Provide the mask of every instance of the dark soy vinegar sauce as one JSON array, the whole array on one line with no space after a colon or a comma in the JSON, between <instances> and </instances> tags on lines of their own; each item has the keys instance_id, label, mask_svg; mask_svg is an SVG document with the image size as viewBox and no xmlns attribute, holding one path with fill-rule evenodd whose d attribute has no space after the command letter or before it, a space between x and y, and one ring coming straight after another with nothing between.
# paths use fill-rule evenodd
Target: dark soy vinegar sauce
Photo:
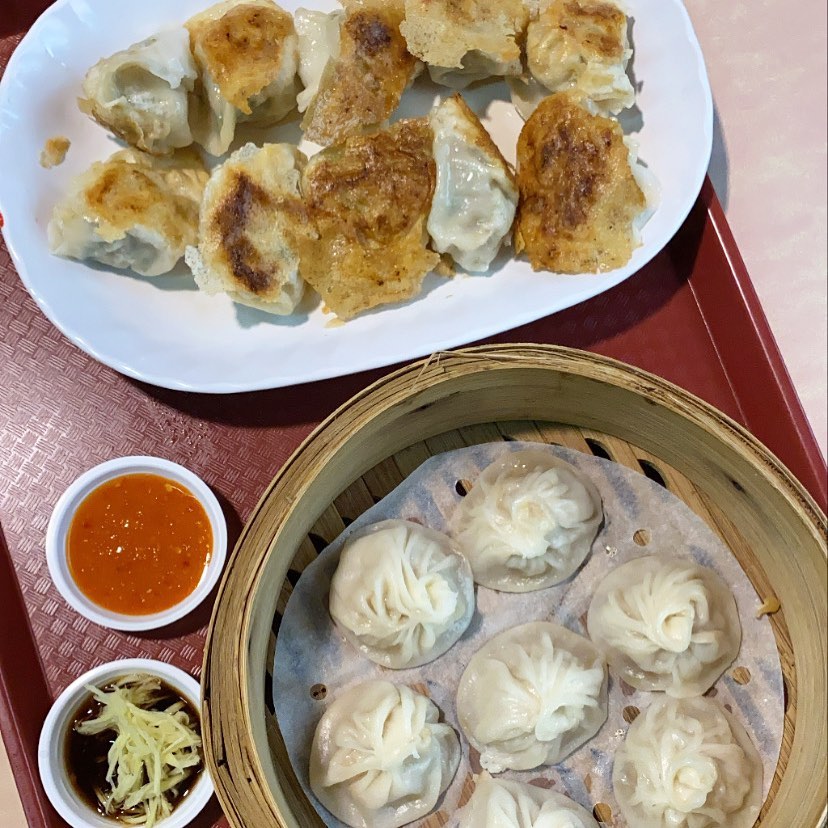
<instances>
[{"instance_id":1,"label":"dark soy vinegar sauce","mask_svg":"<svg viewBox=\"0 0 828 828\"><path fill-rule=\"evenodd\" d=\"M125 811L106 814L97 796L97 791L107 791L108 752L116 736L115 731L109 730L96 734L85 735L78 733L76 729L79 724L97 718L104 706L89 693L75 712L65 737L65 758L67 774L77 795L93 810L102 816L116 819L120 816L135 816L133 812ZM193 729L200 735L200 719L193 705L175 690L162 681L158 695L148 709L162 711L178 701L184 702L183 710L188 714ZM199 779L204 767L203 760L192 768L191 774L166 796L173 809L184 800ZM115 687L114 682L103 687L103 691L111 691Z\"/></svg>"}]
</instances>

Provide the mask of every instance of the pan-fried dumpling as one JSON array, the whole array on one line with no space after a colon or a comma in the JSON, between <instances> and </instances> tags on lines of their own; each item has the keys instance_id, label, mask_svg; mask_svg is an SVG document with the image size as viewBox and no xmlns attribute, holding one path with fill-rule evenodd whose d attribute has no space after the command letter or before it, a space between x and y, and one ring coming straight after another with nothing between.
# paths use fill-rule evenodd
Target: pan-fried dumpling
<instances>
[{"instance_id":1,"label":"pan-fried dumpling","mask_svg":"<svg viewBox=\"0 0 828 828\"><path fill-rule=\"evenodd\" d=\"M526 45L527 61L531 76L551 92L575 89L594 105L601 114L616 114L634 103L635 93L625 69L633 50L629 49L626 14L611 0L551 0L528 25Z\"/></svg>"},{"instance_id":2,"label":"pan-fried dumpling","mask_svg":"<svg viewBox=\"0 0 828 828\"><path fill-rule=\"evenodd\" d=\"M461 266L470 272L486 271L510 233L518 198L514 175L502 155L477 117L459 95L454 95L433 109L430 118L434 139L434 154L437 172L436 186L427 226L434 249L441 253L447 253Z\"/></svg>"},{"instance_id":3,"label":"pan-fried dumpling","mask_svg":"<svg viewBox=\"0 0 828 828\"><path fill-rule=\"evenodd\" d=\"M403 520L389 520L372 525L366 532L348 540L342 551L339 563L331 582L330 605L331 616L346 639L364 655L383 666L398 669L420 666L442 655L457 641L469 625L475 607L473 579L468 563L450 539L437 531Z\"/></svg>"},{"instance_id":4,"label":"pan-fried dumpling","mask_svg":"<svg viewBox=\"0 0 828 828\"><path fill-rule=\"evenodd\" d=\"M310 66L316 60L314 71L324 59L315 94L310 95L302 125L306 139L326 146L385 122L397 107L405 90L413 80L421 65L409 52L400 30L403 14L402 0L344 0L345 12L335 41L327 27L322 47L317 54L307 54L321 45L316 38L303 38L300 42L300 65Z\"/></svg>"},{"instance_id":5,"label":"pan-fried dumpling","mask_svg":"<svg viewBox=\"0 0 828 828\"><path fill-rule=\"evenodd\" d=\"M237 123L244 121L259 126L270 126L283 118L296 106L298 60L297 39L291 15L270 0L224 0L190 19L185 25L189 32L192 51L201 74L198 107L193 119L193 137L211 154L217 156L226 152L233 140Z\"/></svg>"},{"instance_id":6,"label":"pan-fried dumpling","mask_svg":"<svg viewBox=\"0 0 828 828\"><path fill-rule=\"evenodd\" d=\"M314 734L310 762L310 785L315 795L329 812L352 828L396 828L430 813L456 773L461 753L458 737L450 725L438 722L439 710L427 697L404 686L377 680L355 685L339 695L323 714Z\"/></svg>"},{"instance_id":7,"label":"pan-fried dumpling","mask_svg":"<svg viewBox=\"0 0 828 828\"><path fill-rule=\"evenodd\" d=\"M679 699L663 697L653 702L630 726L625 740L616 753L613 768L613 789L620 808L629 825L642 828L752 828L759 814L762 801L763 768L761 758L742 725L712 700L702 697Z\"/></svg>"},{"instance_id":8,"label":"pan-fried dumpling","mask_svg":"<svg viewBox=\"0 0 828 828\"><path fill-rule=\"evenodd\" d=\"M593 483L579 470L547 451L530 449L504 455L485 469L473 483L472 489L459 504L451 518L451 534L469 560L476 582L490 588L508 592L527 592L552 586L571 576L586 559L603 517L601 498Z\"/></svg>"},{"instance_id":9,"label":"pan-fried dumpling","mask_svg":"<svg viewBox=\"0 0 828 828\"><path fill-rule=\"evenodd\" d=\"M463 88L472 82L494 76L509 76L520 75L522 71L520 42L528 19L528 13L522 0L405 0L405 21L400 27L411 53L425 62L433 81L456 88Z\"/></svg>"},{"instance_id":10,"label":"pan-fried dumpling","mask_svg":"<svg viewBox=\"0 0 828 828\"><path fill-rule=\"evenodd\" d=\"M313 235L299 192L299 180L307 158L294 146L287 144L265 144L261 149L250 143L236 151L221 165L214 170L206 187L200 213L198 246L187 247L185 257L199 287L209 294L227 293L233 301L279 315L291 314L303 296L304 285L299 273L303 246Z\"/></svg>"},{"instance_id":11,"label":"pan-fried dumpling","mask_svg":"<svg viewBox=\"0 0 828 828\"><path fill-rule=\"evenodd\" d=\"M186 245L195 243L197 236L199 204L208 175L195 153L184 151L169 157L157 157L131 149L117 152L105 162L97 162L73 181L68 194L55 206L48 228L49 250L58 255L78 259L89 259L118 268L128 268L146 276L156 276L170 271L183 255Z\"/></svg>"},{"instance_id":12,"label":"pan-fried dumpling","mask_svg":"<svg viewBox=\"0 0 828 828\"><path fill-rule=\"evenodd\" d=\"M591 639L605 654L613 671L631 686L647 691L664 691L675 698L704 694L737 656L741 641L741 626L735 601L729 588L715 572L693 562L665 556L653 555L635 559L616 568L602 580L593 596L588 613L588 629Z\"/></svg>"},{"instance_id":13,"label":"pan-fried dumpling","mask_svg":"<svg viewBox=\"0 0 828 828\"><path fill-rule=\"evenodd\" d=\"M294 14L294 23L298 38L299 76L304 87L297 97L297 107L300 112L304 112L318 91L321 78L329 62L339 57L340 49L340 27L345 13L341 9L328 13L300 8Z\"/></svg>"},{"instance_id":14,"label":"pan-fried dumpling","mask_svg":"<svg viewBox=\"0 0 828 828\"><path fill-rule=\"evenodd\" d=\"M485 771L477 777L474 791L470 799L457 815L459 821L456 828L598 828L598 824L587 810L566 796L553 790L529 784L503 779L494 779Z\"/></svg>"},{"instance_id":15,"label":"pan-fried dumpling","mask_svg":"<svg viewBox=\"0 0 828 828\"><path fill-rule=\"evenodd\" d=\"M560 762L596 734L607 717L607 675L602 655L590 641L560 626L546 622L535 622L513 628L492 638L471 658L460 680L457 695L457 712L459 724L470 743L480 754L480 766L493 773L509 770L527 770Z\"/></svg>"},{"instance_id":16,"label":"pan-fried dumpling","mask_svg":"<svg viewBox=\"0 0 828 828\"><path fill-rule=\"evenodd\" d=\"M189 146L193 141L189 123L189 98L197 79L198 73L190 53L189 36L184 27L162 32L98 62L88 72L83 83L84 98L78 100L80 108L121 139L138 148L154 154L165 154L175 149Z\"/></svg>"},{"instance_id":17,"label":"pan-fried dumpling","mask_svg":"<svg viewBox=\"0 0 828 828\"><path fill-rule=\"evenodd\" d=\"M320 241L303 265L303 277L320 295L328 308L346 320L367 309L411 298L420 291L425 277L439 262L439 255L428 248L426 224L435 187L436 171L432 153L433 133L426 118L397 121L386 129L364 135L349 136L342 144L327 148L310 159L302 178L302 192Z\"/></svg>"},{"instance_id":18,"label":"pan-fried dumpling","mask_svg":"<svg viewBox=\"0 0 828 828\"><path fill-rule=\"evenodd\" d=\"M520 199L514 231L514 244L516 253L526 252L533 269L569 273L603 272L626 265L640 241L640 229L653 210L639 180L634 146L627 142L618 121L591 112L591 105L575 91L557 92L543 99L521 130L517 148L517 176Z\"/></svg>"}]
</instances>

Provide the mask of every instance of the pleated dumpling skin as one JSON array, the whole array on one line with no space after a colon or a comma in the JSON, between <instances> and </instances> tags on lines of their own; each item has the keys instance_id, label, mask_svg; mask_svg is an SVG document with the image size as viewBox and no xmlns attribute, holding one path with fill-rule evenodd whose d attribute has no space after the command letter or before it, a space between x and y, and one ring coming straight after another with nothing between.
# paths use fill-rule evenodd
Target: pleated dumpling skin
<instances>
[{"instance_id":1,"label":"pleated dumpling skin","mask_svg":"<svg viewBox=\"0 0 828 828\"><path fill-rule=\"evenodd\" d=\"M475 607L473 579L468 563L450 539L437 531L405 520L387 520L374 525L346 542L332 580L329 605L332 618L347 640L362 654L385 667L396 669L416 667L431 661L446 652L463 635L471 620Z\"/></svg>"},{"instance_id":2,"label":"pleated dumpling skin","mask_svg":"<svg viewBox=\"0 0 828 828\"><path fill-rule=\"evenodd\" d=\"M187 247L186 259L200 288L209 294L227 293L233 301L278 315L293 313L303 294L304 286L300 273L303 245L313 236L299 192L299 180L307 158L295 147L288 144L266 144L260 148L248 143L213 171L205 191L200 213L198 245Z\"/></svg>"},{"instance_id":3,"label":"pleated dumpling skin","mask_svg":"<svg viewBox=\"0 0 828 828\"><path fill-rule=\"evenodd\" d=\"M564 581L574 573L587 557L603 518L603 510L600 495L587 476L549 452L529 449L508 454L492 463L473 482L472 489L457 506L450 523L450 533L470 562L476 584L507 592L526 592L545 588Z\"/></svg>"},{"instance_id":4,"label":"pleated dumpling skin","mask_svg":"<svg viewBox=\"0 0 828 828\"><path fill-rule=\"evenodd\" d=\"M566 796L553 790L530 784L503 779L494 779L484 771L477 777L474 791L469 801L458 814L459 823L456 828L598 828L598 824L587 810Z\"/></svg>"},{"instance_id":5,"label":"pleated dumpling skin","mask_svg":"<svg viewBox=\"0 0 828 828\"><path fill-rule=\"evenodd\" d=\"M199 206L208 175L198 157L187 150L170 157L157 157L131 149L117 152L106 161L94 163L91 168L73 181L68 194L55 206L48 228L49 250L58 255L82 260L89 259L117 268L127 268L146 276L156 276L170 271L181 258L187 245L196 243Z\"/></svg>"},{"instance_id":6,"label":"pleated dumpling skin","mask_svg":"<svg viewBox=\"0 0 828 828\"><path fill-rule=\"evenodd\" d=\"M518 195L514 174L476 115L458 94L447 99L432 110L430 121L434 135L434 152L437 174L436 188L427 225L434 249L450 255L458 265L471 272L486 272L504 242L509 238L517 204Z\"/></svg>"},{"instance_id":7,"label":"pleated dumpling skin","mask_svg":"<svg viewBox=\"0 0 828 828\"><path fill-rule=\"evenodd\" d=\"M460 725L469 742L480 754L480 765L493 774L508 770L527 770L560 762L595 735L607 717L607 677L603 656L590 641L558 625L546 622L534 622L510 629L494 637L472 656L460 680L457 695L457 714Z\"/></svg>"},{"instance_id":8,"label":"pleated dumpling skin","mask_svg":"<svg viewBox=\"0 0 828 828\"><path fill-rule=\"evenodd\" d=\"M233 141L237 123L246 122L259 126L269 126L281 120L296 107L298 58L297 38L292 16L270 0L225 0L191 18L185 25L190 35L191 48L200 72L198 104L192 120L194 138L212 155L219 156L226 152Z\"/></svg>"},{"instance_id":9,"label":"pleated dumpling skin","mask_svg":"<svg viewBox=\"0 0 828 828\"><path fill-rule=\"evenodd\" d=\"M741 627L736 604L730 589L714 571L691 561L660 555L636 558L616 568L600 582L593 596L588 613L589 637L605 654L614 673L636 689L665 692L677 698L704 694L738 655L741 639Z\"/></svg>"},{"instance_id":10,"label":"pleated dumpling skin","mask_svg":"<svg viewBox=\"0 0 828 828\"><path fill-rule=\"evenodd\" d=\"M322 716L314 734L310 760L310 785L315 795L329 812L351 828L396 828L430 813L456 773L461 754L459 739L451 727L439 721L439 710L430 699L406 686L376 680L354 685L338 695Z\"/></svg>"},{"instance_id":11,"label":"pleated dumpling skin","mask_svg":"<svg viewBox=\"0 0 828 828\"><path fill-rule=\"evenodd\" d=\"M758 816L762 802L763 768L761 758L742 725L714 701L704 697L678 699L658 697L630 725L625 740L616 753L613 766L613 787L616 799L628 824L637 828L752 828Z\"/></svg>"},{"instance_id":12,"label":"pleated dumpling skin","mask_svg":"<svg viewBox=\"0 0 828 828\"><path fill-rule=\"evenodd\" d=\"M155 154L165 154L194 142L189 123L190 109L190 94L195 86L198 74L190 53L188 33L183 27L162 32L100 61L89 70L83 82L84 97L78 100L80 108L124 141L142 150Z\"/></svg>"}]
</instances>

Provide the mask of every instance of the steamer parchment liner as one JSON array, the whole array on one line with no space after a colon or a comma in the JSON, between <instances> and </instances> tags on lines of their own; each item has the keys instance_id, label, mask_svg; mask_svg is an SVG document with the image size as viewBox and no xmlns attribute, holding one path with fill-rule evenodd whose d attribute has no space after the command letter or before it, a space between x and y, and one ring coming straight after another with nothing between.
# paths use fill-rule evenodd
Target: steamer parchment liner
<instances>
[{"instance_id":1,"label":"steamer parchment liner","mask_svg":"<svg viewBox=\"0 0 828 828\"><path fill-rule=\"evenodd\" d=\"M662 486L621 465L572 450L542 444L511 442L478 445L441 454L425 462L389 495L359 517L304 570L289 599L278 633L273 674L274 708L296 776L326 825L338 828L343 825L321 806L309 789L308 764L313 731L326 706L345 686L373 678L384 678L424 689L459 733L454 700L459 679L470 657L495 634L528 621L551 620L586 636L586 614L595 586L611 569L634 558L658 552L691 559L716 571L734 592L742 626L742 646L738 658L711 690L720 704L730 708L746 728L764 761L763 796L767 796L779 756L784 720L782 671L769 618L755 618L761 601L736 558L700 517ZM415 520L444 532L460 497L457 480L475 480L481 470L503 454L529 448L550 452L585 472L600 490L606 519L583 567L565 583L536 592L511 595L476 586L477 609L467 632L453 648L430 664L408 670L387 670L360 656L335 629L328 612L328 589L343 543L354 532L373 522L394 517ZM623 739L631 712L644 709L655 694L636 691L610 677L609 718L596 737L558 766L502 774L507 778L555 787L591 810L598 802L610 805L618 828L624 825L612 794L611 771L613 753ZM466 779L480 768L462 737L463 757L456 776L437 808L448 815L460 806ZM313 699L309 689L319 683L328 689L324 700ZM643 546L633 538L638 530L647 529L650 540Z\"/></svg>"}]
</instances>

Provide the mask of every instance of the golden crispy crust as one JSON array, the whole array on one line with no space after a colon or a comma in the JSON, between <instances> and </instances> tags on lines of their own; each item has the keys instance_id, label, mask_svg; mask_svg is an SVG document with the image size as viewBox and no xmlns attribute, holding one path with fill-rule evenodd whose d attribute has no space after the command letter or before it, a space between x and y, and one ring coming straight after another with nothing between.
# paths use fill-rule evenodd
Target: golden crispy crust
<instances>
[{"instance_id":1,"label":"golden crispy crust","mask_svg":"<svg viewBox=\"0 0 828 828\"><path fill-rule=\"evenodd\" d=\"M213 276L221 279L221 289L274 303L282 298L286 283L297 270L301 246L313 233L298 187L299 176L306 160L301 152L285 145L266 145L260 149L231 158L213 174L202 206L199 248L206 267Z\"/></svg>"},{"instance_id":2,"label":"golden crispy crust","mask_svg":"<svg viewBox=\"0 0 828 828\"><path fill-rule=\"evenodd\" d=\"M263 90L278 77L287 39L295 34L292 16L273 3L257 0L257 2L230 4L224 13L217 15L221 8L211 9L193 18L185 24L189 32L194 56L201 69L206 69L215 81L224 98L245 114L252 114L249 99Z\"/></svg>"},{"instance_id":3,"label":"golden crispy crust","mask_svg":"<svg viewBox=\"0 0 828 828\"><path fill-rule=\"evenodd\" d=\"M396 109L416 67L416 60L408 51L399 29L403 16L402 3L383 0L365 0L346 4L346 14L340 30L340 56L327 66L320 81L318 92L308 108L302 123L306 138L323 145L332 144L367 127L381 123Z\"/></svg>"},{"instance_id":4,"label":"golden crispy crust","mask_svg":"<svg viewBox=\"0 0 828 828\"><path fill-rule=\"evenodd\" d=\"M369 308L410 298L418 293L425 275L436 266L440 256L427 249L426 223L436 182L436 169L431 150L433 135L426 118L398 122L386 130L369 135L350 137L342 144L324 151L311 159L304 173L302 184L304 198L321 241L302 259L302 275L337 315L347 319Z\"/></svg>"},{"instance_id":5,"label":"golden crispy crust","mask_svg":"<svg viewBox=\"0 0 828 828\"><path fill-rule=\"evenodd\" d=\"M71 140L63 136L57 136L47 139L40 156L40 165L46 169L50 169L63 163L71 145Z\"/></svg>"},{"instance_id":6,"label":"golden crispy crust","mask_svg":"<svg viewBox=\"0 0 828 828\"><path fill-rule=\"evenodd\" d=\"M239 170L233 173L233 180L225 196L212 216L212 228L217 237L220 251L225 261L228 275L243 289L262 298L267 298L275 291L280 292L282 281L280 271L283 263L279 260L273 263L251 240L251 229L273 227L278 221L279 225L298 226L307 221L307 216L298 198L273 196L261 187L244 172Z\"/></svg>"},{"instance_id":7,"label":"golden crispy crust","mask_svg":"<svg viewBox=\"0 0 828 828\"><path fill-rule=\"evenodd\" d=\"M578 97L570 93L558 93L543 100L521 131L517 146L519 203L515 229L515 248L518 253L525 250L534 269L571 273L603 271L622 266L630 259L633 247L632 221L645 208L645 197L633 176L621 128L615 120L590 114L580 106Z\"/></svg>"},{"instance_id":8,"label":"golden crispy crust","mask_svg":"<svg viewBox=\"0 0 828 828\"><path fill-rule=\"evenodd\" d=\"M625 14L614 4L597 0L555 0L539 15L539 24L545 28L558 28L578 44L579 51L585 60L596 59L607 62L621 61L624 56L627 19ZM530 44L534 24L530 24Z\"/></svg>"},{"instance_id":9,"label":"golden crispy crust","mask_svg":"<svg viewBox=\"0 0 828 828\"><path fill-rule=\"evenodd\" d=\"M106 240L121 238L138 224L156 229L174 248L195 242L199 205L198 197L208 177L199 159L194 153L182 152L174 159L159 159L134 151L127 150L117 153L106 162L95 164L89 172L89 182L83 191L86 215L98 222L100 236Z\"/></svg>"},{"instance_id":10,"label":"golden crispy crust","mask_svg":"<svg viewBox=\"0 0 828 828\"><path fill-rule=\"evenodd\" d=\"M522 0L405 0L405 20L402 29L411 52L430 65L442 67L460 68L467 52L478 52L489 60L503 64L520 63L520 41L528 19L528 14ZM515 74L520 72L518 65Z\"/></svg>"}]
</instances>

